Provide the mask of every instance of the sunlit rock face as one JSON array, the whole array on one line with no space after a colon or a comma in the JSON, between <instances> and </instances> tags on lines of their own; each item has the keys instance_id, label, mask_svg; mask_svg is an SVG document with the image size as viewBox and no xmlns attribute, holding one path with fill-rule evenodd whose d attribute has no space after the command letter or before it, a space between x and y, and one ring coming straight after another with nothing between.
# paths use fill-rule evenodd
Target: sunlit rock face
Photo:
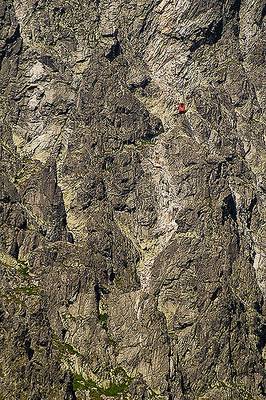
<instances>
[{"instance_id":1,"label":"sunlit rock face","mask_svg":"<svg viewBox=\"0 0 266 400\"><path fill-rule=\"evenodd\" d=\"M0 0L0 80L1 84L0 135L0 276L0 400L257 400L265 398L266 321L265 178L265 5L263 0L49 0ZM179 102L185 103L186 113L178 113Z\"/></svg>"}]
</instances>

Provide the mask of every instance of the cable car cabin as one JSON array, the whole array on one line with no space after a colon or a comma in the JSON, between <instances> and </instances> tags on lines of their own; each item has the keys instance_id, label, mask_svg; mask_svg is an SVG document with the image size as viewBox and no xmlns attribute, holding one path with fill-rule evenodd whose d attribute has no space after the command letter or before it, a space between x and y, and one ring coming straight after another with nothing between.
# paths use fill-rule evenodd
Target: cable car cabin
<instances>
[{"instance_id":1,"label":"cable car cabin","mask_svg":"<svg viewBox=\"0 0 266 400\"><path fill-rule=\"evenodd\" d=\"M179 103L178 106L178 110L179 114L183 114L187 112L186 111L185 104L183 103Z\"/></svg>"}]
</instances>

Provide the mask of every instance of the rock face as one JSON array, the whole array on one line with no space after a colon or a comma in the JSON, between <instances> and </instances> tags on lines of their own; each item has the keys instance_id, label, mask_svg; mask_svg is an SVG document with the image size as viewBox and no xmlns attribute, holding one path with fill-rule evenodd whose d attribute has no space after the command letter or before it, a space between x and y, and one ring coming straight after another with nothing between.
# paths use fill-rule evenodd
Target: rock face
<instances>
[{"instance_id":1,"label":"rock face","mask_svg":"<svg viewBox=\"0 0 266 400\"><path fill-rule=\"evenodd\" d=\"M0 136L0 276L0 400L110 400L114 398L128 400L258 400L266 397L266 341L265 170L265 66L265 2L261 0L52 0L0 0L0 77L1 81ZM187 112L179 115L176 107L180 101L186 104Z\"/></svg>"}]
</instances>

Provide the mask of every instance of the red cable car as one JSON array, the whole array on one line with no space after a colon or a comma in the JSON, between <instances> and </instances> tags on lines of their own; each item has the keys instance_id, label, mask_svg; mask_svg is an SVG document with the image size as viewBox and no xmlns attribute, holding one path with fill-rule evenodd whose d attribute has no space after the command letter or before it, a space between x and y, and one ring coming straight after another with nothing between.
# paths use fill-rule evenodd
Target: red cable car
<instances>
[{"instance_id":1,"label":"red cable car","mask_svg":"<svg viewBox=\"0 0 266 400\"><path fill-rule=\"evenodd\" d=\"M178 110L179 114L184 114L186 111L185 104L183 103L179 103L178 106Z\"/></svg>"}]
</instances>

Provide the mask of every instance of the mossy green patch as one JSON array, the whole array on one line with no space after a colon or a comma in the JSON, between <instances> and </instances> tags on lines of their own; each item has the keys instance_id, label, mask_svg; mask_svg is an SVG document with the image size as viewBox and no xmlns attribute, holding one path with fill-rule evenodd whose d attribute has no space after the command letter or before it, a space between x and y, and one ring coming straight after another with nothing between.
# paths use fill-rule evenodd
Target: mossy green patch
<instances>
[{"instance_id":1,"label":"mossy green patch","mask_svg":"<svg viewBox=\"0 0 266 400\"><path fill-rule=\"evenodd\" d=\"M24 277L28 277L29 275L29 268L27 264L23 262L22 262L17 263L19 264L18 272Z\"/></svg>"},{"instance_id":2,"label":"mossy green patch","mask_svg":"<svg viewBox=\"0 0 266 400\"><path fill-rule=\"evenodd\" d=\"M132 380L126 373L122 368L117 368L111 372L112 377L112 381L110 382L108 387L102 387L96 382L91 379L86 379L80 374L75 374L73 381L73 387L74 391L85 390L89 391L90 395L93 400L101 400L103 395L111 397L118 397L122 396L127 393L129 385Z\"/></svg>"},{"instance_id":3,"label":"mossy green patch","mask_svg":"<svg viewBox=\"0 0 266 400\"><path fill-rule=\"evenodd\" d=\"M144 139L140 139L137 143L137 146L154 146L156 144L155 141L152 140L155 138L148 139L150 138L142 138Z\"/></svg>"},{"instance_id":4,"label":"mossy green patch","mask_svg":"<svg viewBox=\"0 0 266 400\"><path fill-rule=\"evenodd\" d=\"M68 343L62 342L57 335L53 334L52 337L53 345L55 349L59 352L61 356L66 355L75 355L79 356L81 355L73 346Z\"/></svg>"},{"instance_id":5,"label":"mossy green patch","mask_svg":"<svg viewBox=\"0 0 266 400\"><path fill-rule=\"evenodd\" d=\"M66 343L65 346L66 351L70 354L75 355L80 355L80 354L77 350L76 351L72 345Z\"/></svg>"},{"instance_id":6,"label":"mossy green patch","mask_svg":"<svg viewBox=\"0 0 266 400\"><path fill-rule=\"evenodd\" d=\"M124 382L125 383L117 384L113 383L106 389L104 389L102 394L107 395L105 396L115 397L119 396L119 395L124 393L128 388L128 383Z\"/></svg>"},{"instance_id":7,"label":"mossy green patch","mask_svg":"<svg viewBox=\"0 0 266 400\"><path fill-rule=\"evenodd\" d=\"M111 336L108 335L107 341L108 345L115 347L117 345L117 341Z\"/></svg>"},{"instance_id":8,"label":"mossy green patch","mask_svg":"<svg viewBox=\"0 0 266 400\"><path fill-rule=\"evenodd\" d=\"M73 387L74 391L81 390L98 389L97 383L90 379L86 379L80 374L78 374L74 376L73 383Z\"/></svg>"},{"instance_id":9,"label":"mossy green patch","mask_svg":"<svg viewBox=\"0 0 266 400\"><path fill-rule=\"evenodd\" d=\"M108 314L106 313L101 313L103 314L99 314L99 320L103 328L103 329L107 330L107 326Z\"/></svg>"},{"instance_id":10,"label":"mossy green patch","mask_svg":"<svg viewBox=\"0 0 266 400\"><path fill-rule=\"evenodd\" d=\"M39 295L39 288L36 286L32 285L32 286L23 287L19 287L15 289L15 292L18 293L23 293L23 294L31 296L32 295Z\"/></svg>"}]
</instances>

